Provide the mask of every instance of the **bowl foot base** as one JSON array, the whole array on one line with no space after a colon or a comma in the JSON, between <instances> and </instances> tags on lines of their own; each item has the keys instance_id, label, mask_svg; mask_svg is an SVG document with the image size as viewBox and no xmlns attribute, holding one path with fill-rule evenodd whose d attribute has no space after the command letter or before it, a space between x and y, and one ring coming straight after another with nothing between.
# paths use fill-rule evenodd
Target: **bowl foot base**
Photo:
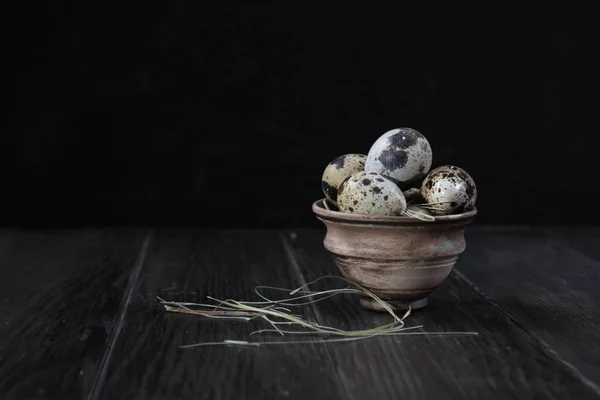
<instances>
[{"instance_id":1,"label":"bowl foot base","mask_svg":"<svg viewBox=\"0 0 600 400\"><path fill-rule=\"evenodd\" d=\"M395 311L406 311L410 307L413 311L424 307L427 305L428 301L427 297L413 301L386 301L391 307ZM368 310L380 312L388 312L385 308L375 300L372 298L364 297L359 301L362 307Z\"/></svg>"}]
</instances>

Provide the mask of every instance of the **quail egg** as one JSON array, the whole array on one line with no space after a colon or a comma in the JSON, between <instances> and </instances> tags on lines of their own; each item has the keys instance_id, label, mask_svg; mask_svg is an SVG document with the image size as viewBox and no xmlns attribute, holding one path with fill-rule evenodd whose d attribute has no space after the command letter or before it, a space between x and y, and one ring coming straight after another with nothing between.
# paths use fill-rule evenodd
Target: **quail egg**
<instances>
[{"instance_id":1,"label":"quail egg","mask_svg":"<svg viewBox=\"0 0 600 400\"><path fill-rule=\"evenodd\" d=\"M403 190L407 189L413 184L421 181L427 174L431 168L432 160L432 150L430 145L426 138L419 132L410 128L398 128L389 131L380 136L371 147L366 159L365 171L379 173L395 182Z\"/></svg>"},{"instance_id":2,"label":"quail egg","mask_svg":"<svg viewBox=\"0 0 600 400\"><path fill-rule=\"evenodd\" d=\"M402 192L395 183L375 172L368 173L363 171L353 175L342 183L339 188L338 193L338 206L341 212L387 216L399 215L405 211L406 207L406 201Z\"/></svg>"},{"instance_id":3,"label":"quail egg","mask_svg":"<svg viewBox=\"0 0 600 400\"><path fill-rule=\"evenodd\" d=\"M338 188L344 180L358 172L364 171L366 156L362 154L347 154L338 157L328 164L323 173L321 183L322 189L326 197L332 204L337 205Z\"/></svg>"},{"instance_id":4,"label":"quail egg","mask_svg":"<svg viewBox=\"0 0 600 400\"><path fill-rule=\"evenodd\" d=\"M432 204L431 212L435 215L442 215L457 214L471 210L475 205L477 198L477 191L475 183L471 176L465 171L459 167L447 165L436 168L429 173L423 182L421 188L421 193L426 202Z\"/></svg>"}]
</instances>

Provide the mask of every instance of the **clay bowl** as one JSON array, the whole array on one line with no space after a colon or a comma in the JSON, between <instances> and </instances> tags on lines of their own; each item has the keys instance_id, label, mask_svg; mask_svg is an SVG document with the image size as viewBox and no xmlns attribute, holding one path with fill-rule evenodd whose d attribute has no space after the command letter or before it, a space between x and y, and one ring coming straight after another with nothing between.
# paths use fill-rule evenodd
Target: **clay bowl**
<instances>
[{"instance_id":1,"label":"clay bowl","mask_svg":"<svg viewBox=\"0 0 600 400\"><path fill-rule=\"evenodd\" d=\"M443 282L466 247L464 236L465 228L470 224L477 212L476 209L461 214L435 217L435 222L427 222L412 218L399 216L387 217L351 214L327 209L323 206L323 199L314 202L312 208L318 218L326 225L327 231L324 241L324 246L332 255L343 276L367 288L398 310L417 309L427 306L427 296ZM386 311L371 298L363 297L360 302L364 308L376 311Z\"/></svg>"}]
</instances>

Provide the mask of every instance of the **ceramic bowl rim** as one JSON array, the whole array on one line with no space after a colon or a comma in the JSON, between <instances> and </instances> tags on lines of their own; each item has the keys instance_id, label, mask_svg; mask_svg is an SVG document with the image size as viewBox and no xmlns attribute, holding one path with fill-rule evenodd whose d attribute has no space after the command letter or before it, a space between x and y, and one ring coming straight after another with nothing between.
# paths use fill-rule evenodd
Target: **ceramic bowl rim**
<instances>
[{"instance_id":1,"label":"ceramic bowl rim","mask_svg":"<svg viewBox=\"0 0 600 400\"><path fill-rule=\"evenodd\" d=\"M438 223L454 222L472 219L477 213L477 207L465 213L441 216L434 216L435 220L430 222L417 219L405 216L378 216L359 214L353 214L332 210L327 210L323 205L324 198L315 201L312 205L312 209L319 219L323 219L349 223L365 223L369 224L378 223L397 225L415 224L434 225Z\"/></svg>"}]
</instances>

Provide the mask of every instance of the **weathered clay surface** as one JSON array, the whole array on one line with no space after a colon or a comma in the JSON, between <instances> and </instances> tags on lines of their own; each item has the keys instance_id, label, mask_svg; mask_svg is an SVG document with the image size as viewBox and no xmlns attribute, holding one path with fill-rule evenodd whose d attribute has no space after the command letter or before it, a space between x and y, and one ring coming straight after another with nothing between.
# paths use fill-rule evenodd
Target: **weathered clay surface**
<instances>
[{"instance_id":1,"label":"weathered clay surface","mask_svg":"<svg viewBox=\"0 0 600 400\"><path fill-rule=\"evenodd\" d=\"M405 309L410 305L413 309L424 307L427 303L426 298L450 273L459 255L464 252L466 245L464 237L465 228L477 213L477 209L461 214L435 217L435 222L427 222L412 218L396 216L378 217L345 213L324 209L322 199L313 204L313 210L328 229L323 245L332 255L343 276L369 289L398 309ZM380 311L380 305L364 299L361 303L363 307Z\"/></svg>"}]
</instances>

